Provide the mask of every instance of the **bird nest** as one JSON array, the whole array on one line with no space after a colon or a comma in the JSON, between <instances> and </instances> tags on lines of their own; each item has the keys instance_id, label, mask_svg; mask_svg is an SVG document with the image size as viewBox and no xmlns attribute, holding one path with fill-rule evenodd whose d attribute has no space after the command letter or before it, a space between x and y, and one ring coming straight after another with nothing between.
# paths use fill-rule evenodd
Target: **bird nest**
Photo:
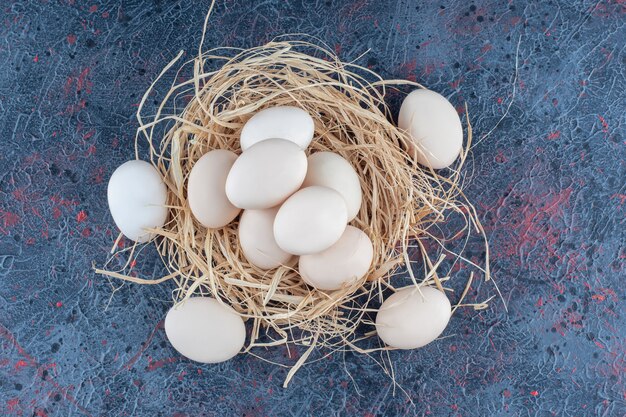
<instances>
[{"instance_id":1,"label":"bird nest","mask_svg":"<svg viewBox=\"0 0 626 417\"><path fill-rule=\"evenodd\" d=\"M395 125L385 99L387 94L401 87L422 88L419 84L408 81L386 81L374 72L353 63L343 62L326 47L306 39L279 38L267 44L249 49L219 48L200 52L194 59L181 65L175 81L148 121L144 117L144 108L159 81L180 62L182 52L166 67L144 95L137 114L139 124L135 144L137 160L141 157L139 141L148 141L150 161L162 176L168 191L168 220L163 228L154 230L156 238L148 244L155 244L169 273L158 279L143 279L129 272L137 253L136 246L127 249L124 268L114 271L104 267L96 272L112 277L142 284L174 283L173 300L179 302L193 295L210 296L235 309L250 325L251 333L244 351L261 357L263 348L281 345L300 345L306 348L287 376L286 384L315 348L325 348L329 352L350 349L363 353L390 348L363 341L376 335L361 325L372 325L373 299L379 299L388 288L393 289L392 278L400 273L417 285L432 285L451 294L447 284L451 278L437 274L437 266L452 252L439 251L441 257L434 259L423 244L426 239L445 244L432 232L455 211L465 219L465 226L448 238L474 233L485 236L474 209L462 192L462 169L471 143L472 131L467 118L467 143L455 165L443 171L434 171L419 165L410 137ZM188 203L186 186L191 169L201 156L215 148L241 153L239 135L245 122L262 108L284 105L302 107L315 121L315 137L306 152L333 151L349 161L359 176L364 200L357 217L349 223L362 230L372 239L374 254L370 269L363 279L337 291L318 291L303 282L294 263L263 271L245 260L238 238L238 220L220 229L208 229L195 220ZM463 299L470 287L473 275L463 277L465 291L455 298L456 306L486 307L486 303L464 304ZM455 259L471 263L489 280L488 246L485 238L486 258L482 267L454 253ZM418 277L411 264L420 261L424 267ZM180 73L186 69L194 75L181 80Z\"/></svg>"}]
</instances>

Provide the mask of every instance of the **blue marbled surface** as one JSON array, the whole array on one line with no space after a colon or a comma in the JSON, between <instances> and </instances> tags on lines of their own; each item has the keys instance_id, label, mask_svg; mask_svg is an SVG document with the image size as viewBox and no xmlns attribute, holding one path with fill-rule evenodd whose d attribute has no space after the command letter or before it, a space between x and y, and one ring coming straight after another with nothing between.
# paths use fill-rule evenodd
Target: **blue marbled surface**
<instances>
[{"instance_id":1,"label":"blue marbled surface","mask_svg":"<svg viewBox=\"0 0 626 417\"><path fill-rule=\"evenodd\" d=\"M391 353L396 378L413 402L390 382L373 359L351 354L324 359L300 370L288 389L281 388L286 370L244 355L222 365L202 366L181 359L169 345L160 323L169 305L171 286L120 285L92 274L92 261L102 262L117 233L106 208L106 182L113 169L132 155L136 107L144 90L180 49L195 53L208 1L2 1L0 12L0 416L411 416L626 416L626 270L626 193L625 82L626 6L622 0L590 1L355 1L220 1L209 26L206 45L251 47L284 33L303 32L322 38L347 61L371 50L360 62L389 78L412 78L445 95L459 108L468 103L477 139L495 130L473 149L469 193L490 236L494 273L508 306L508 314L498 301L482 313L466 310L455 316L445 334L454 335L416 351ZM137 268L144 277L162 273L158 259L149 256ZM283 347L267 355L286 364L295 361ZM483 284L474 289L486 295L494 290Z\"/></svg>"}]
</instances>

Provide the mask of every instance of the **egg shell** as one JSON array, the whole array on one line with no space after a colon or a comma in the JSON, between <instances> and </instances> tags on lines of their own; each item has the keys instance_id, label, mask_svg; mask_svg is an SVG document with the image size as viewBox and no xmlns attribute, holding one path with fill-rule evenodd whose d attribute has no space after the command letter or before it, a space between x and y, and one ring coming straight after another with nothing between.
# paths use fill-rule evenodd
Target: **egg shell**
<instances>
[{"instance_id":1,"label":"egg shell","mask_svg":"<svg viewBox=\"0 0 626 417\"><path fill-rule=\"evenodd\" d=\"M275 241L273 230L273 224L279 208L274 208L259 210L244 210L240 218L238 232L239 240L244 256L248 262L256 266L261 269L269 270L288 263L292 257L292 255L282 250Z\"/></svg>"},{"instance_id":2,"label":"egg shell","mask_svg":"<svg viewBox=\"0 0 626 417\"><path fill-rule=\"evenodd\" d=\"M192 297L171 308L166 316L164 324L166 334L169 341L180 354L194 361L204 363L216 363L225 361L233 357L240 351L244 344L246 335L245 326L242 319L232 308L222 304L210 297Z\"/></svg>"},{"instance_id":3,"label":"egg shell","mask_svg":"<svg viewBox=\"0 0 626 417\"><path fill-rule=\"evenodd\" d=\"M308 113L300 108L291 106L278 106L264 109L252 116L243 127L241 132L240 139L241 150L245 151L253 145L261 141L272 138L280 138L291 141L296 144L303 150L307 148L313 138L314 132L314 121Z\"/></svg>"},{"instance_id":4,"label":"egg shell","mask_svg":"<svg viewBox=\"0 0 626 417\"><path fill-rule=\"evenodd\" d=\"M318 152L308 156L308 163L307 174L302 186L306 187L314 185L323 186L334 189L342 195L346 202L348 213L348 221L354 219L357 215L361 206L362 200L362 192L358 175L350 163L338 154L330 152Z\"/></svg>"},{"instance_id":5,"label":"egg shell","mask_svg":"<svg viewBox=\"0 0 626 417\"><path fill-rule=\"evenodd\" d=\"M410 286L401 289L386 299L382 304L377 314L376 321L376 327L378 335L387 345L401 349L412 349L421 347L431 342L441 335L448 323L451 315L451 306L447 296L436 288L424 286L420 287L421 292L414 286Z\"/></svg>"},{"instance_id":6,"label":"egg shell","mask_svg":"<svg viewBox=\"0 0 626 417\"><path fill-rule=\"evenodd\" d=\"M109 209L116 225L126 237L139 243L148 242L154 235L146 231L147 228L161 228L165 223L167 216L167 210L165 206L167 198L166 187L160 174L150 163L139 160L131 160L123 164L116 169L109 180L107 194Z\"/></svg>"},{"instance_id":7,"label":"egg shell","mask_svg":"<svg viewBox=\"0 0 626 417\"><path fill-rule=\"evenodd\" d=\"M346 228L347 220L347 209L343 197L336 191L327 187L311 186L300 190L291 196L279 209L274 224L274 235L278 246L286 252L296 255L306 255L320 252L328 248L338 241Z\"/></svg>"},{"instance_id":8,"label":"egg shell","mask_svg":"<svg viewBox=\"0 0 626 417\"><path fill-rule=\"evenodd\" d=\"M245 209L261 209L270 208L280 204L292 194L299 189L306 175L307 167L307 159L305 153L295 143L281 139L269 139L257 143L243 152L233 165L228 175L225 188L228 198L234 206Z\"/></svg>"},{"instance_id":9,"label":"egg shell","mask_svg":"<svg viewBox=\"0 0 626 417\"><path fill-rule=\"evenodd\" d=\"M425 89L419 89L412 92L404 99L399 113L398 124L399 128L407 131L417 147L410 149L417 153L417 159L420 164L435 169L445 168L451 165L457 158L461 152L463 139L463 130L458 113L449 101L441 95L433 91Z\"/></svg>"},{"instance_id":10,"label":"egg shell","mask_svg":"<svg viewBox=\"0 0 626 417\"><path fill-rule=\"evenodd\" d=\"M299 260L299 272L306 283L320 290L336 290L347 284L360 280L368 271L373 259L373 246L369 237L361 230L352 226L347 226L340 239L333 245L320 253L301 256Z\"/></svg>"},{"instance_id":11,"label":"egg shell","mask_svg":"<svg viewBox=\"0 0 626 417\"><path fill-rule=\"evenodd\" d=\"M202 156L194 165L189 175L187 191L189 206L195 218L203 225L208 228L219 228L228 224L238 215L241 210L233 205L228 199L225 192L225 185L228 174L237 157L235 153L225 150L213 150Z\"/></svg>"}]
</instances>

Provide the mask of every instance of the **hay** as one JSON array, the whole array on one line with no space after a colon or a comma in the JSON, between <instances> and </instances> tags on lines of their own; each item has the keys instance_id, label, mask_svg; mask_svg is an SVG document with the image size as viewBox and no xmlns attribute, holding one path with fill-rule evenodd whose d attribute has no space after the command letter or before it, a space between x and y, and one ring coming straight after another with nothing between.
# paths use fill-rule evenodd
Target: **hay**
<instances>
[{"instance_id":1,"label":"hay","mask_svg":"<svg viewBox=\"0 0 626 417\"><path fill-rule=\"evenodd\" d=\"M455 166L443 174L419 166L408 136L394 125L384 96L396 86L423 88L419 84L402 80L386 81L368 69L343 61L318 42L280 38L265 45L248 49L220 48L204 51L180 68L193 68L193 78L181 81L178 76L149 122L144 120L143 108L160 78L180 61L182 52L167 66L144 95L138 110L139 126L136 139L136 157L140 159L138 141L147 140L150 152L149 159L161 174L168 188L169 219L162 230L153 230L158 237L153 241L169 271L168 275L156 280L137 278L129 273L129 259L121 271L110 271L105 267L95 271L108 276L141 284L155 284L170 280L175 282L174 301L180 301L193 295L211 296L230 306L251 323L252 333L245 351L255 355L254 348L291 344L306 346L307 350L288 374L285 386L314 349L321 346L332 351L352 349L366 354L376 349L361 349L358 344L373 333L358 334L357 326L368 323L368 302L392 286L391 277L405 264L414 285L431 284L443 289L448 277L438 277L437 268L445 256L433 263L419 238L434 238L434 229L454 211L465 218L465 227L459 234L484 233L475 211L463 195L461 170L471 144L472 131L468 120L466 146ZM366 278L346 288L331 292L318 291L304 284L293 264L268 271L261 270L245 261L237 237L238 221L218 230L207 230L193 218L186 197L186 182L194 163L205 153L214 149L227 149L240 154L239 132L246 121L260 109L278 105L294 105L306 110L315 120L315 138L306 152L333 151L347 159L359 174L363 195L362 207L356 219L350 223L363 230L373 241L374 259ZM425 276L417 277L410 266L409 251L418 250L424 262ZM488 252L484 268L458 255L457 260L468 262L483 272L486 280L490 278ZM457 305L484 308L487 304L461 304L472 280L472 274ZM182 101L187 104L180 112L176 106Z\"/></svg>"}]
</instances>

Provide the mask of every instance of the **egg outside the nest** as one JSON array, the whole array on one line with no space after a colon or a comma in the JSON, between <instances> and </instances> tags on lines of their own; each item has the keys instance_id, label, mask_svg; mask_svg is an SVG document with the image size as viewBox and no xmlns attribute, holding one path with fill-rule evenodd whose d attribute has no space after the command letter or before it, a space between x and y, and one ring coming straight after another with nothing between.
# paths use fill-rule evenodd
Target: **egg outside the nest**
<instances>
[{"instance_id":1,"label":"egg outside the nest","mask_svg":"<svg viewBox=\"0 0 626 417\"><path fill-rule=\"evenodd\" d=\"M383 302L376 316L376 330L381 340L389 346L401 349L412 349L421 347L437 339L445 329L451 316L451 305L447 297L444 293L433 287L423 286L418 289L414 286L409 286L398 290Z\"/></svg>"},{"instance_id":2,"label":"egg outside the nest","mask_svg":"<svg viewBox=\"0 0 626 417\"><path fill-rule=\"evenodd\" d=\"M139 243L144 243L150 240L155 235L145 230L151 228L163 228L167 217L167 210L166 206L167 197L166 186L157 170L150 163L140 160L132 160L124 163L115 170L109 181L107 191L107 197L109 209L115 223L122 233L128 238Z\"/></svg>"},{"instance_id":3,"label":"egg outside the nest","mask_svg":"<svg viewBox=\"0 0 626 417\"><path fill-rule=\"evenodd\" d=\"M167 338L174 348L182 355L194 361L204 363L216 363L225 361L235 356L242 348L245 342L246 334L245 326L241 317L230 307L222 304L212 297L192 297L176 305L169 310L165 319L164 326Z\"/></svg>"},{"instance_id":4,"label":"egg outside the nest","mask_svg":"<svg viewBox=\"0 0 626 417\"><path fill-rule=\"evenodd\" d=\"M443 96L433 91L425 89L419 89L410 93L404 100L401 106L398 119L398 128L407 131L412 140L414 145L409 151L416 153L417 161L424 166L440 169L450 166L457 158L462 150L463 130L459 116L453 105Z\"/></svg>"}]
</instances>

